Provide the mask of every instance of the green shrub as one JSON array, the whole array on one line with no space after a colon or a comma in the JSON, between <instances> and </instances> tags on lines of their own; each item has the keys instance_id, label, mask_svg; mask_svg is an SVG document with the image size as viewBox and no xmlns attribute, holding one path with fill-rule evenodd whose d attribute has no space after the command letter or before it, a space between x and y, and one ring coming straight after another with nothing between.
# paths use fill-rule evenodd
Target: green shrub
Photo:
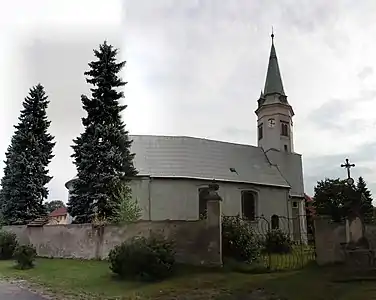
<instances>
[{"instance_id":1,"label":"green shrub","mask_svg":"<svg viewBox=\"0 0 376 300\"><path fill-rule=\"evenodd\" d=\"M290 253L292 250L292 244L293 244L288 234L279 229L276 229L268 231L263 242L264 246L264 251L268 253L272 253L283 254Z\"/></svg>"},{"instance_id":2,"label":"green shrub","mask_svg":"<svg viewBox=\"0 0 376 300\"><path fill-rule=\"evenodd\" d=\"M153 235L148 238L142 237L136 237L117 246L109 252L110 269L116 274L123 278L135 279L145 281L154 281L163 279L171 275L174 269L175 261L175 253L173 243L160 236Z\"/></svg>"},{"instance_id":3,"label":"green shrub","mask_svg":"<svg viewBox=\"0 0 376 300\"><path fill-rule=\"evenodd\" d=\"M14 254L14 258L16 261L16 267L23 270L25 269L29 269L34 267L34 263L37 253L35 247L32 245L19 245L15 250Z\"/></svg>"},{"instance_id":4,"label":"green shrub","mask_svg":"<svg viewBox=\"0 0 376 300\"><path fill-rule=\"evenodd\" d=\"M0 259L3 260L11 259L18 244L16 235L13 233L8 232L3 230L0 230Z\"/></svg>"},{"instance_id":5,"label":"green shrub","mask_svg":"<svg viewBox=\"0 0 376 300\"><path fill-rule=\"evenodd\" d=\"M142 210L139 206L138 201L132 198L132 191L130 186L124 182L120 182L117 186L114 187L112 197L120 204L119 209L118 215L114 218L113 223L122 224L128 222L134 222L140 219L142 215Z\"/></svg>"},{"instance_id":6,"label":"green shrub","mask_svg":"<svg viewBox=\"0 0 376 300\"><path fill-rule=\"evenodd\" d=\"M241 219L240 216L233 217L223 216L222 219L222 250L224 257L228 257L240 262L245 262L250 263L254 262L260 258L261 247L260 246L259 240L248 222Z\"/></svg>"}]
</instances>

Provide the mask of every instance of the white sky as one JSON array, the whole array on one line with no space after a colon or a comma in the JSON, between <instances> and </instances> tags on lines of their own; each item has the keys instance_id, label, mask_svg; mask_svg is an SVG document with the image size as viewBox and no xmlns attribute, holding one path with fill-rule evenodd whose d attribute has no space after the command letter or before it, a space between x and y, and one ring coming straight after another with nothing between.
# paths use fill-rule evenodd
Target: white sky
<instances>
[{"instance_id":1,"label":"white sky","mask_svg":"<svg viewBox=\"0 0 376 300\"><path fill-rule=\"evenodd\" d=\"M372 190L376 191L375 159L376 155L376 102L375 71L376 27L372 26L376 10L376 1L317 0L313 2L304 0L265 1L259 0L204 1L194 0L175 1L169 0L77 0L73 1L23 0L1 1L0 20L0 114L1 161L8 145L24 98L31 86L41 81L50 97L49 116L52 122L51 132L56 138L55 157L50 166L50 174L55 177L50 184L50 199L68 199L63 183L76 174L70 158L72 140L80 133L82 113L80 95L88 90L83 74L92 58L92 50L105 39L121 49L122 58L127 60L125 74L128 84L125 91L127 108L124 120L132 134L171 134L195 136L251 144L256 144L256 118L254 112L259 94L264 84L270 46L270 29L274 25L276 48L286 93L295 111L295 150L303 155L306 191L311 194L316 181L325 177L346 176L339 166L347 156L357 165L353 173L354 177L362 175Z\"/></svg>"}]
</instances>

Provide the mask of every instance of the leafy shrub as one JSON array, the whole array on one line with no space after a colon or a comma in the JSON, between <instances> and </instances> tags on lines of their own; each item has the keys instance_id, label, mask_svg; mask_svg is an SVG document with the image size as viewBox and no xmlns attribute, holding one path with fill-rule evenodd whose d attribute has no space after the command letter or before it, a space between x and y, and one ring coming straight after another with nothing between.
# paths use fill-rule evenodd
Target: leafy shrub
<instances>
[{"instance_id":1,"label":"leafy shrub","mask_svg":"<svg viewBox=\"0 0 376 300\"><path fill-rule=\"evenodd\" d=\"M260 256L261 249L260 245L259 240L247 221L242 220L239 216L233 217L223 216L222 225L222 250L225 257L231 258L237 261L250 263L256 261Z\"/></svg>"},{"instance_id":2,"label":"leafy shrub","mask_svg":"<svg viewBox=\"0 0 376 300\"><path fill-rule=\"evenodd\" d=\"M18 244L17 239L15 234L6 231L0 230L0 259L2 260L11 259Z\"/></svg>"},{"instance_id":3,"label":"leafy shrub","mask_svg":"<svg viewBox=\"0 0 376 300\"><path fill-rule=\"evenodd\" d=\"M263 242L264 244L264 251L268 253L274 253L283 254L290 253L292 250L292 244L293 244L289 236L281 230L279 229L274 229L269 231L268 231Z\"/></svg>"},{"instance_id":4,"label":"leafy shrub","mask_svg":"<svg viewBox=\"0 0 376 300\"><path fill-rule=\"evenodd\" d=\"M173 243L160 236L152 235L148 238L142 237L136 237L117 246L109 252L110 268L113 272L123 278L135 279L145 281L154 281L163 279L171 275L174 269L175 259L175 253Z\"/></svg>"},{"instance_id":5,"label":"leafy shrub","mask_svg":"<svg viewBox=\"0 0 376 300\"><path fill-rule=\"evenodd\" d=\"M142 210L139 206L137 200L132 198L132 191L130 186L126 183L120 182L113 188L113 192L112 197L120 204L119 211L118 215L114 218L113 222L122 224L123 223L136 221L140 219L142 215Z\"/></svg>"},{"instance_id":6,"label":"leafy shrub","mask_svg":"<svg viewBox=\"0 0 376 300\"><path fill-rule=\"evenodd\" d=\"M14 258L15 258L17 264L16 267L23 270L25 269L29 269L34 267L34 263L37 253L35 247L32 245L19 245L15 250L14 254Z\"/></svg>"}]
</instances>

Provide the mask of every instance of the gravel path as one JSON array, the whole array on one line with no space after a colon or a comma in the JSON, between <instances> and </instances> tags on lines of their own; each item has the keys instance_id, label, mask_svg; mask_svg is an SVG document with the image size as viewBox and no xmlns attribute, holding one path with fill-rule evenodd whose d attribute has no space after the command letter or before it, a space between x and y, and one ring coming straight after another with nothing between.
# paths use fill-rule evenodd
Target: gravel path
<instances>
[{"instance_id":1,"label":"gravel path","mask_svg":"<svg viewBox=\"0 0 376 300\"><path fill-rule=\"evenodd\" d=\"M0 300L43 300L47 299L43 297L26 290L16 285L9 283L4 282L0 282Z\"/></svg>"}]
</instances>

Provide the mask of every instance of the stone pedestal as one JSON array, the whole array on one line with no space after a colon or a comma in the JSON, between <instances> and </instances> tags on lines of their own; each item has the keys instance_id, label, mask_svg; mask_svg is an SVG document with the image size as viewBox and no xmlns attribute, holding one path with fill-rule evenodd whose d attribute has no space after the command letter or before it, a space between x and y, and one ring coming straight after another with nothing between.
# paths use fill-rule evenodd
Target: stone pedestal
<instances>
[{"instance_id":1,"label":"stone pedestal","mask_svg":"<svg viewBox=\"0 0 376 300\"><path fill-rule=\"evenodd\" d=\"M217 258L210 263L214 266L223 266L222 255L222 227L221 223L222 219L222 199L217 192L220 187L216 184L209 184L209 192L206 198L207 210L207 217L206 222L208 231L210 235L209 243L208 252L216 255L209 255Z\"/></svg>"}]
</instances>

